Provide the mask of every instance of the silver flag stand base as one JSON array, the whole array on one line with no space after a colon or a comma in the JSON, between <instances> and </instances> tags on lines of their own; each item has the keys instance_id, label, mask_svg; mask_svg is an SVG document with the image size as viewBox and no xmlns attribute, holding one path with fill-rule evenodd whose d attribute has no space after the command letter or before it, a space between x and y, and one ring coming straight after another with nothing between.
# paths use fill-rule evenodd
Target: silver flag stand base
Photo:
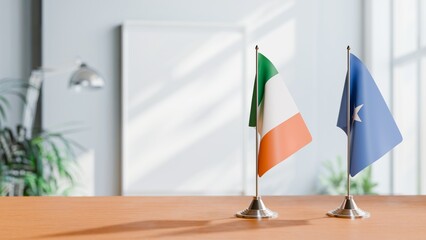
<instances>
[{"instance_id":1,"label":"silver flag stand base","mask_svg":"<svg viewBox=\"0 0 426 240\"><path fill-rule=\"evenodd\" d=\"M277 213L272 211L266 207L260 197L253 197L253 199L249 207L246 209L237 213L236 216L240 218L254 218L258 219L267 218L275 218L279 215Z\"/></svg>"},{"instance_id":2,"label":"silver flag stand base","mask_svg":"<svg viewBox=\"0 0 426 240\"><path fill-rule=\"evenodd\" d=\"M366 218L371 217L369 213L364 211L357 207L352 195L348 195L350 196L345 196L345 198L343 202L340 207L334 210L328 212L327 215L332 217L347 218L355 219L356 218Z\"/></svg>"}]
</instances>

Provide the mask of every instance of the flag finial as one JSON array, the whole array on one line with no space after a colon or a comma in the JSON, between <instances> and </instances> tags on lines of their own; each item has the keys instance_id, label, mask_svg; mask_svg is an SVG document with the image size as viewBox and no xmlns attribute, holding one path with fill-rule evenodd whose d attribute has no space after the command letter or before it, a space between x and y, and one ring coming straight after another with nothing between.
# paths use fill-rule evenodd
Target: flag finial
<instances>
[{"instance_id":1,"label":"flag finial","mask_svg":"<svg viewBox=\"0 0 426 240\"><path fill-rule=\"evenodd\" d=\"M255 47L255 50L258 50L259 48L257 44Z\"/></svg>"},{"instance_id":2,"label":"flag finial","mask_svg":"<svg viewBox=\"0 0 426 240\"><path fill-rule=\"evenodd\" d=\"M347 50L351 50L350 46L348 44L347 49Z\"/></svg>"}]
</instances>

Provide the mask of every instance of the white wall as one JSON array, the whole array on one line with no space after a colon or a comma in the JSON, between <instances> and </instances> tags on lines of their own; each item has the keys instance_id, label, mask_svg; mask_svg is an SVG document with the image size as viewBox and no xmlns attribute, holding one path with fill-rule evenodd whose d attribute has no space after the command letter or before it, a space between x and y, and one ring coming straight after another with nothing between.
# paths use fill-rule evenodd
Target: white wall
<instances>
[{"instance_id":1,"label":"white wall","mask_svg":"<svg viewBox=\"0 0 426 240\"><path fill-rule=\"evenodd\" d=\"M29 0L0 0L0 79L7 78L26 80L30 76L31 66L31 5ZM11 108L8 112L8 118L7 125L14 128L16 124L20 122L22 111L22 103L16 98L10 98L11 103Z\"/></svg>"},{"instance_id":2,"label":"white wall","mask_svg":"<svg viewBox=\"0 0 426 240\"><path fill-rule=\"evenodd\" d=\"M345 148L345 138L343 133L335 126L346 67L346 47L349 43L356 54L362 57L362 1L317 0L231 1L208 1L186 0L173 1L101 0L44 0L43 5L43 63L48 66L59 66L73 62L74 57L79 56L100 71L106 80L106 87L102 91L77 94L70 92L66 89L68 79L64 76L59 76L45 82L43 90L43 127L57 126L68 122L77 121L84 123L88 130L75 134L74 138L88 148L89 155L94 157L93 177L96 195L115 195L120 193L120 83L121 75L120 62L120 25L126 20L213 22L239 24L248 28L249 46L260 45L262 52L270 58L277 66L288 86L313 135L313 142L303 150L270 171L261 181L262 194L314 194L322 160L333 159L338 155L344 156ZM254 59L254 53L251 48L247 50L249 59ZM255 69L249 70L249 82L253 79ZM254 189L249 183L248 189Z\"/></svg>"},{"instance_id":3,"label":"white wall","mask_svg":"<svg viewBox=\"0 0 426 240\"><path fill-rule=\"evenodd\" d=\"M422 43L425 39L421 29L426 26L423 16L426 11L424 1L405 1L379 0L366 2L366 32L365 36L366 42L365 46L370 70L388 105L392 112L403 138L401 144L394 148L391 154L386 154L381 160L374 164L373 175L379 183L378 190L380 194L410 195L426 193L426 166L423 162L425 150L426 134L424 123L426 112L424 107L426 87L424 83L426 68L424 59L426 55ZM422 3L423 9L418 7L417 3Z\"/></svg>"}]
</instances>

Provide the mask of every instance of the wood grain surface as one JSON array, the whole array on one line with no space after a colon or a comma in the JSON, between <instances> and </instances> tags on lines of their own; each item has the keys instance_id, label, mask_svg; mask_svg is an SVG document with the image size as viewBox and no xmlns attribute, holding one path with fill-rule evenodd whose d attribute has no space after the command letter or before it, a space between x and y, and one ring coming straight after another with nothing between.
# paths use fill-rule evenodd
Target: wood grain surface
<instances>
[{"instance_id":1,"label":"wood grain surface","mask_svg":"<svg viewBox=\"0 0 426 240\"><path fill-rule=\"evenodd\" d=\"M234 218L234 214L250 205L251 197L207 197L14 197L0 197L0 208L1 218L0 239L196 239L357 239L426 239L426 196L355 196L358 206L371 213L371 217L367 219L354 220L331 218L324 215L327 211L337 207L343 201L343 196L309 196L263 197L265 204L271 209L279 213L279 217L271 220L250 220Z\"/></svg>"}]
</instances>

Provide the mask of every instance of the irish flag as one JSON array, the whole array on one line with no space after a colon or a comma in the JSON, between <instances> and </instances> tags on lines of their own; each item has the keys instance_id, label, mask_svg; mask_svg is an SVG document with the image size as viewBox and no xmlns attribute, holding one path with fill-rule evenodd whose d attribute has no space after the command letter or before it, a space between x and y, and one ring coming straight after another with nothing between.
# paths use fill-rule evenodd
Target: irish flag
<instances>
[{"instance_id":1,"label":"irish flag","mask_svg":"<svg viewBox=\"0 0 426 240\"><path fill-rule=\"evenodd\" d=\"M260 143L258 159L258 173L260 177L270 169L296 152L304 146L311 142L312 138L300 113L283 80L280 78L277 70L270 60L258 52L258 96L256 102L256 82L254 88L250 115L249 126L255 127L257 123L257 129L260 136ZM258 104L258 121L256 121L256 104Z\"/></svg>"}]
</instances>

